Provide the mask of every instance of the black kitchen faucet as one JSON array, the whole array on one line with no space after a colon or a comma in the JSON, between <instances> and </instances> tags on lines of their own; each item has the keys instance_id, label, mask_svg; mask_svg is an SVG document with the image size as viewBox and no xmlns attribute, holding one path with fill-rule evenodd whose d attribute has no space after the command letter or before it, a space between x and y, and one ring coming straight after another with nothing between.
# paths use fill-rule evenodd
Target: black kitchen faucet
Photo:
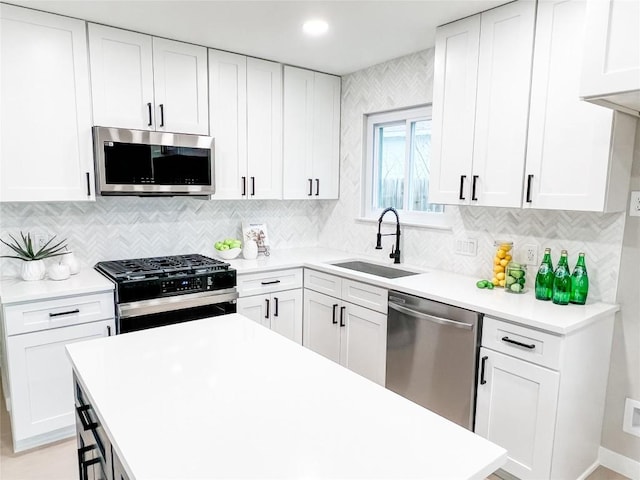
<instances>
[{"instance_id":1,"label":"black kitchen faucet","mask_svg":"<svg viewBox=\"0 0 640 480\"><path fill-rule=\"evenodd\" d=\"M378 221L378 231L377 236L376 249L382 249L381 240L382 235L393 235L393 233L383 234L380 233L382 220L386 213L390 211L394 213L396 217L396 231L395 233L396 237L395 250L392 244L392 250L389 257L394 259L394 264L400 264L400 227L399 216L396 210L391 207L389 207L382 211Z\"/></svg>"}]
</instances>

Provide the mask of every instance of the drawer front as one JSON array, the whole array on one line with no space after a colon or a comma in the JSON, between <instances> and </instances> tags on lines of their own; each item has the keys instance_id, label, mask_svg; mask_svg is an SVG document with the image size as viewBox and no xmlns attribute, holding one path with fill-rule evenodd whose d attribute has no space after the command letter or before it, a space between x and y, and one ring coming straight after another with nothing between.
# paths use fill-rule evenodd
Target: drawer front
<instances>
[{"instance_id":1,"label":"drawer front","mask_svg":"<svg viewBox=\"0 0 640 480\"><path fill-rule=\"evenodd\" d=\"M7 336L91 322L102 320L111 319L115 317L113 292L100 293L19 304L4 306L4 313Z\"/></svg>"},{"instance_id":2,"label":"drawer front","mask_svg":"<svg viewBox=\"0 0 640 480\"><path fill-rule=\"evenodd\" d=\"M349 302L386 314L388 309L388 291L383 288L374 286L351 280L342 279L342 299Z\"/></svg>"},{"instance_id":3,"label":"drawer front","mask_svg":"<svg viewBox=\"0 0 640 480\"><path fill-rule=\"evenodd\" d=\"M237 277L237 286L240 297L264 294L274 292L298 288L302 288L303 280L303 276L301 267L296 269L292 269L260 273L246 274L239 274Z\"/></svg>"},{"instance_id":4,"label":"drawer front","mask_svg":"<svg viewBox=\"0 0 640 480\"><path fill-rule=\"evenodd\" d=\"M333 275L309 269L305 269L304 274L304 287L311 290L337 298L341 298L342 290L342 285L343 279Z\"/></svg>"},{"instance_id":5,"label":"drawer front","mask_svg":"<svg viewBox=\"0 0 640 480\"><path fill-rule=\"evenodd\" d=\"M508 323L485 315L483 323L482 346L518 358L559 371L562 337L551 334Z\"/></svg>"}]
</instances>

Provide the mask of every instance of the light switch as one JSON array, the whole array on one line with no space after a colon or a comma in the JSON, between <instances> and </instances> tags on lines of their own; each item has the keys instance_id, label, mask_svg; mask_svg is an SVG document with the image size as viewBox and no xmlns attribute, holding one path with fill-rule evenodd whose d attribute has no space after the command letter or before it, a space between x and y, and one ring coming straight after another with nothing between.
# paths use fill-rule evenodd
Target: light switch
<instances>
[{"instance_id":1,"label":"light switch","mask_svg":"<svg viewBox=\"0 0 640 480\"><path fill-rule=\"evenodd\" d=\"M640 191L632 191L631 194L630 206L629 215L632 216L640 216Z\"/></svg>"}]
</instances>

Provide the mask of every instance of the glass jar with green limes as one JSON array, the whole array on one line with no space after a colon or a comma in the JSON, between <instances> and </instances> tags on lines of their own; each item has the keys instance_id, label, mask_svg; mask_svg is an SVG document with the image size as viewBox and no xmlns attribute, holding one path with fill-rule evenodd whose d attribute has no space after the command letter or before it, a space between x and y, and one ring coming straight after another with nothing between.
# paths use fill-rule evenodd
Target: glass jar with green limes
<instances>
[{"instance_id":1,"label":"glass jar with green limes","mask_svg":"<svg viewBox=\"0 0 640 480\"><path fill-rule=\"evenodd\" d=\"M524 293L526 285L526 265L511 261L506 267L505 272L505 291L512 293Z\"/></svg>"}]
</instances>

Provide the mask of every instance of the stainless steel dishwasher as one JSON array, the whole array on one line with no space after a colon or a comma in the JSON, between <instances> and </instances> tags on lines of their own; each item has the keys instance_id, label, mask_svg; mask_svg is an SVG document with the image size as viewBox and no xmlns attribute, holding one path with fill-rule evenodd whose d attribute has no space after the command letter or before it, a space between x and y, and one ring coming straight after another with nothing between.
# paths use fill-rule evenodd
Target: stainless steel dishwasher
<instances>
[{"instance_id":1,"label":"stainless steel dishwasher","mask_svg":"<svg viewBox=\"0 0 640 480\"><path fill-rule=\"evenodd\" d=\"M387 334L386 387L391 390L464 427L473 430L477 367L482 315L476 312L390 290Z\"/></svg>"}]
</instances>

